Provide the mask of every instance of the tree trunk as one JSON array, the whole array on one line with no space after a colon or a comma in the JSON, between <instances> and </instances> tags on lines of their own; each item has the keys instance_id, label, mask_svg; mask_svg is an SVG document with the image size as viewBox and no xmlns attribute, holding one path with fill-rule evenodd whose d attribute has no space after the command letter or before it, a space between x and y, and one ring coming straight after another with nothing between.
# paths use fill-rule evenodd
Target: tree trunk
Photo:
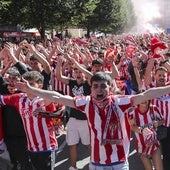
<instances>
[{"instance_id":1,"label":"tree trunk","mask_svg":"<svg viewBox=\"0 0 170 170\"><path fill-rule=\"evenodd\" d=\"M41 36L41 40L44 41L45 39L45 29L43 25L41 25L39 29L39 32Z\"/></svg>"},{"instance_id":2,"label":"tree trunk","mask_svg":"<svg viewBox=\"0 0 170 170\"><path fill-rule=\"evenodd\" d=\"M86 35L88 39L90 36L90 30L91 29L87 28L87 35Z\"/></svg>"}]
</instances>

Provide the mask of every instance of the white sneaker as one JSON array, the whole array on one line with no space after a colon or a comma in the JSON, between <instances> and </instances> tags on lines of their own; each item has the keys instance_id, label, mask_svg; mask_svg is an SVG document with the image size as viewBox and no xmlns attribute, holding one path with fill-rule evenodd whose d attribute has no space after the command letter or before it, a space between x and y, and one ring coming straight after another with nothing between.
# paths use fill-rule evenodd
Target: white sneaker
<instances>
[{"instance_id":1,"label":"white sneaker","mask_svg":"<svg viewBox=\"0 0 170 170\"><path fill-rule=\"evenodd\" d=\"M69 170L79 170L77 168L71 167L70 166Z\"/></svg>"}]
</instances>

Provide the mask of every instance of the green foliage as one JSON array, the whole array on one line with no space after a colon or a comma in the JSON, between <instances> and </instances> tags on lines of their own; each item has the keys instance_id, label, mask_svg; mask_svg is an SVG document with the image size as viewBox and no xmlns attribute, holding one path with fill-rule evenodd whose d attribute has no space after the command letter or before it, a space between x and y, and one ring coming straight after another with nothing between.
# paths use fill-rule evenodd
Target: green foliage
<instances>
[{"instance_id":1,"label":"green foliage","mask_svg":"<svg viewBox=\"0 0 170 170\"><path fill-rule=\"evenodd\" d=\"M131 28L135 23L135 15L132 2L131 0L113 0L112 3L112 12L108 21L109 22L103 22L105 23L102 27L98 28L102 31L106 33L111 33L118 34L126 31L126 32L130 30Z\"/></svg>"},{"instance_id":2,"label":"green foliage","mask_svg":"<svg viewBox=\"0 0 170 170\"><path fill-rule=\"evenodd\" d=\"M93 31L100 30L105 32L118 33L124 31L125 27L129 29L133 24L135 16L134 17L133 6L131 0L70 0L19 0L7 0L9 1L2 0L0 3L0 25L4 24L21 25L25 28L34 28L34 27L38 28L43 37L46 29L51 29L56 28L62 30L68 27L72 26L76 26L86 28Z\"/></svg>"},{"instance_id":3,"label":"green foliage","mask_svg":"<svg viewBox=\"0 0 170 170\"><path fill-rule=\"evenodd\" d=\"M7 13L9 5L10 5L11 1L1 0L0 3L0 20L2 21L5 15L3 14Z\"/></svg>"},{"instance_id":4,"label":"green foliage","mask_svg":"<svg viewBox=\"0 0 170 170\"><path fill-rule=\"evenodd\" d=\"M134 7L131 0L127 0L125 1L126 11L126 16L127 18L126 23L124 29L125 32L129 32L134 25L135 25L137 20L137 16L135 14Z\"/></svg>"},{"instance_id":5,"label":"green foliage","mask_svg":"<svg viewBox=\"0 0 170 170\"><path fill-rule=\"evenodd\" d=\"M99 30L106 33L109 32L114 33L118 32L118 27L120 31L123 29L120 29L125 22L126 21L124 5L123 2L125 1L121 0L101 0L100 2L94 11L92 16L87 17L87 21L82 24L86 25L87 28L93 31L98 30Z\"/></svg>"}]
</instances>

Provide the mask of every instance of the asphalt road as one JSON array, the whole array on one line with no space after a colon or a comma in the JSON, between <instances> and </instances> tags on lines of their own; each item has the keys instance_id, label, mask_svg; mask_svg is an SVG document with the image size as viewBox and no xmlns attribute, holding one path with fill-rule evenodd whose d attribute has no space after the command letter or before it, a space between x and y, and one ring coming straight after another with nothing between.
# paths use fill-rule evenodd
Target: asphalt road
<instances>
[{"instance_id":1,"label":"asphalt road","mask_svg":"<svg viewBox=\"0 0 170 170\"><path fill-rule=\"evenodd\" d=\"M68 170L69 166L70 166L69 164L68 151L68 147L65 141L65 135L63 135L59 137L59 151L57 156L57 160L55 170ZM77 166L79 170L88 170L89 156L89 155L88 151L86 147L80 143L79 143L77 148L78 150L78 155ZM144 168L134 148L134 142L133 137L131 141L131 146L129 158L129 162L130 170L144 170Z\"/></svg>"}]
</instances>

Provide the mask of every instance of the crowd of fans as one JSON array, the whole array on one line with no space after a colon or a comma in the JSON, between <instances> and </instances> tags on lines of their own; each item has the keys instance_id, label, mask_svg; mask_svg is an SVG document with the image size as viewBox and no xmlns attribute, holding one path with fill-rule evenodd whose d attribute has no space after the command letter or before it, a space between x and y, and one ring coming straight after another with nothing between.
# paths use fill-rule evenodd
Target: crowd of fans
<instances>
[{"instance_id":1,"label":"crowd of fans","mask_svg":"<svg viewBox=\"0 0 170 170\"><path fill-rule=\"evenodd\" d=\"M58 149L58 145L55 136L62 131L66 130L66 140L69 147L70 170L76 170L77 150L76 148L80 138L82 143L88 147L89 153L94 152L90 146L92 142L90 138L88 121L83 109L74 108L53 102L28 94L22 89L17 88L16 84L23 81L23 78L29 82L31 86L49 91L55 91L62 95L75 97L78 96L87 96L91 94L92 83L91 79L98 73L104 72L110 76L112 80L109 93L118 96L133 96L140 94L149 89L157 87L164 87L169 85L170 61L170 35L164 32L158 33L111 35L99 37L81 38L45 39L47 40L37 42L24 40L18 44L10 42L6 42L0 53L1 68L0 71L0 105L1 103L0 125L0 158L8 166L15 170L30 170L34 169L39 170L46 170L54 167L55 161L55 153ZM128 108L122 111L127 119L125 124L128 124L128 128L135 133L136 149L146 170L152 169L152 165L158 170L168 170L170 157L170 111L169 107L170 97L170 93L159 98L143 102L134 107ZM164 127L167 135L162 138L158 138L158 126ZM105 163L99 161L99 165L109 165L113 163L106 159ZM104 101L101 102L93 101L99 108L103 106ZM111 145L121 145L114 141ZM104 145L108 145L107 141L103 141ZM92 161L91 169L95 166ZM102 99L102 94L97 97ZM129 138L131 133L127 132Z\"/></svg>"}]
</instances>

